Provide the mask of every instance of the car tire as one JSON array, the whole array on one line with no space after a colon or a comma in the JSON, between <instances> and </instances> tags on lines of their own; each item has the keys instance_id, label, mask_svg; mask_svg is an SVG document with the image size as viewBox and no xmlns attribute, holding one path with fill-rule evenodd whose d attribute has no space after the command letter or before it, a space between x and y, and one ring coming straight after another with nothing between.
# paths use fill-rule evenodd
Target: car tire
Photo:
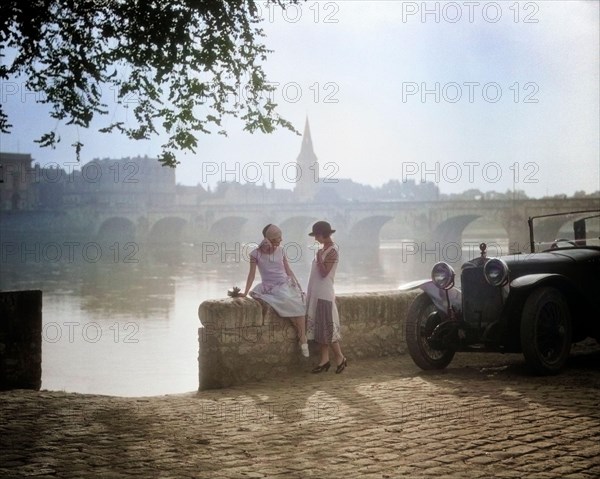
<instances>
[{"instance_id":1,"label":"car tire","mask_svg":"<svg viewBox=\"0 0 600 479\"><path fill-rule=\"evenodd\" d=\"M525 302L521 318L520 332L521 346L527 364L532 371L538 374L547 375L558 373L565 363L570 353L572 332L572 323L568 306L564 296L557 289L550 287L543 287L532 292Z\"/></svg>"},{"instance_id":2,"label":"car tire","mask_svg":"<svg viewBox=\"0 0 600 479\"><path fill-rule=\"evenodd\" d=\"M405 333L406 341L409 353L414 362L422 369L426 370L441 369L445 368L452 360L456 351L452 349L441 350L432 348L428 343L426 338L432 332L426 330L428 317L431 313L437 311L427 293L420 293L415 299L409 308L405 328Z\"/></svg>"}]
</instances>

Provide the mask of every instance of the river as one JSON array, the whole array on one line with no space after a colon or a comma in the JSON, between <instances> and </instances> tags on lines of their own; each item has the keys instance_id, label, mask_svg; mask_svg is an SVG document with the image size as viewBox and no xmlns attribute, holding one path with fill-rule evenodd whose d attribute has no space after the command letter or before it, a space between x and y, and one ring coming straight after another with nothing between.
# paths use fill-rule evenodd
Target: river
<instances>
[{"instance_id":1,"label":"river","mask_svg":"<svg viewBox=\"0 0 600 479\"><path fill-rule=\"evenodd\" d=\"M105 254L101 261L89 253L84 261L75 255L63 255L58 261L50 250L38 256L30 252L16 261L1 261L0 290L39 289L43 290L42 389L123 396L144 396L186 392L196 390L198 385L198 305L208 299L225 298L229 288L236 285L243 288L249 266L244 248L237 253L213 254L209 257L188 244L177 249L161 249L143 254L143 247L136 251L136 256ZM336 293L347 293L396 289L402 283L428 276L431 265L441 259L455 260L457 266L465 259L476 254L475 242L467 243L457 260L455 250L420 252L418 245L407 240L383 242L377 252L367 255L340 249L341 261L336 274ZM310 272L311 248L303 244L290 263L300 282L305 285Z\"/></svg>"}]
</instances>

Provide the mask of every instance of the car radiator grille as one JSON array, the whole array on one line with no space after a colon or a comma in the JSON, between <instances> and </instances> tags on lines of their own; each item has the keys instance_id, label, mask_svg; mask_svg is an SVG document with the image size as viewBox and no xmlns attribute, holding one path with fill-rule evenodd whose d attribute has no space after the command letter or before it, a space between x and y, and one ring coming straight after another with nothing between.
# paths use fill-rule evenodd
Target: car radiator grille
<instances>
[{"instance_id":1,"label":"car radiator grille","mask_svg":"<svg viewBox=\"0 0 600 479\"><path fill-rule=\"evenodd\" d=\"M463 319L472 327L480 330L480 332L490 324L500 319L502 307L502 288L489 285L485 279L483 273L483 267L472 267L463 270L461 274L461 284L463 303Z\"/></svg>"}]
</instances>

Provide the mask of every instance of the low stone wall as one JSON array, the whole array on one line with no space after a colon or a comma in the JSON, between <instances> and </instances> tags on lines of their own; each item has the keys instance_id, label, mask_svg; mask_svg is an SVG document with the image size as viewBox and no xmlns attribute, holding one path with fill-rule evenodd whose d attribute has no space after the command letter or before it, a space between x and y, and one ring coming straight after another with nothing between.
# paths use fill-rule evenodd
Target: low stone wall
<instances>
[{"instance_id":1,"label":"low stone wall","mask_svg":"<svg viewBox=\"0 0 600 479\"><path fill-rule=\"evenodd\" d=\"M199 390L221 388L252 381L310 370L318 361L317 345L309 341L311 357L307 359L301 356L293 327L289 321L281 318L267 304L248 298L225 299L205 301L200 305L198 313L202 326L199 330ZM407 310L417 292L383 292L339 295L336 300L340 316L342 339L342 349L350 364L356 359L400 354L406 352L403 331Z\"/></svg>"},{"instance_id":2,"label":"low stone wall","mask_svg":"<svg viewBox=\"0 0 600 479\"><path fill-rule=\"evenodd\" d=\"M13 292L0 292L0 390L15 389L41 389L42 335L42 291L15 291Z\"/></svg>"}]
</instances>

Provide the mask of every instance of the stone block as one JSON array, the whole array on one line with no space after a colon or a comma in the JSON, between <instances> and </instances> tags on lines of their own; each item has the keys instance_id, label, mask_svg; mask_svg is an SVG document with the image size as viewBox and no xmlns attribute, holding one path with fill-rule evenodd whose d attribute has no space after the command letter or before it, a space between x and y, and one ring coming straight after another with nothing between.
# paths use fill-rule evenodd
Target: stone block
<instances>
[{"instance_id":1,"label":"stone block","mask_svg":"<svg viewBox=\"0 0 600 479\"><path fill-rule=\"evenodd\" d=\"M39 390L41 386L42 340L42 291L14 291L12 292L0 292L0 390L17 389L32 389Z\"/></svg>"},{"instance_id":2,"label":"stone block","mask_svg":"<svg viewBox=\"0 0 600 479\"><path fill-rule=\"evenodd\" d=\"M201 304L198 312L201 323L204 327L215 330L232 329L239 329L248 326L263 326L263 316L261 307L259 303L249 298L225 298L227 299L212 300L206 301Z\"/></svg>"}]
</instances>

